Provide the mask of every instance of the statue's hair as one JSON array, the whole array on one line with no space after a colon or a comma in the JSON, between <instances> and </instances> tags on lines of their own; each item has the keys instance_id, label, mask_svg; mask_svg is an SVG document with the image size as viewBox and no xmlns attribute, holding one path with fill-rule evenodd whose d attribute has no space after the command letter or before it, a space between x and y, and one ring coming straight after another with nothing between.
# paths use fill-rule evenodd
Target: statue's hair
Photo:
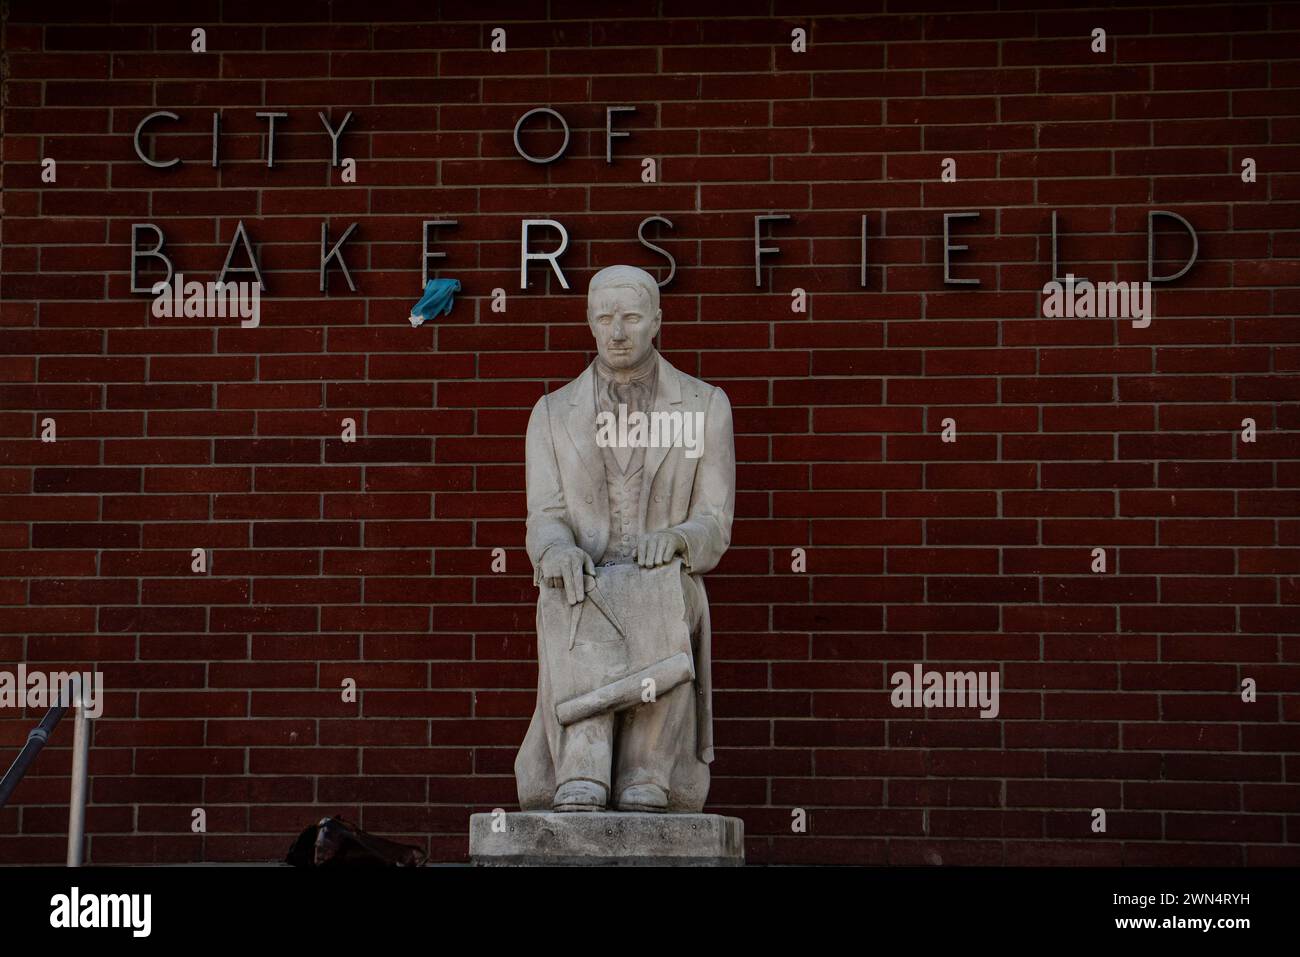
<instances>
[{"instance_id":1,"label":"statue's hair","mask_svg":"<svg viewBox=\"0 0 1300 957\"><path fill-rule=\"evenodd\" d=\"M592 294L604 288L625 287L638 289L647 297L650 304L650 319L660 309L659 287L654 277L644 270L637 267L626 265L613 265L600 270L590 279L588 293L589 302Z\"/></svg>"}]
</instances>

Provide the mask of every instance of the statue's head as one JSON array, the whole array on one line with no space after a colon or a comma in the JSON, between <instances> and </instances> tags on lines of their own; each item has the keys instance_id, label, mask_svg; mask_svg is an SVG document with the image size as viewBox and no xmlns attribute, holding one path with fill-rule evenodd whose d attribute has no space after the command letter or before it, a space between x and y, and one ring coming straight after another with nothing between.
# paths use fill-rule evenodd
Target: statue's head
<instances>
[{"instance_id":1,"label":"statue's head","mask_svg":"<svg viewBox=\"0 0 1300 957\"><path fill-rule=\"evenodd\" d=\"M654 278L642 269L624 264L603 268L593 276L589 284L587 309L588 321L596 341L599 355L607 366L618 369L635 367L649 355L661 324L662 312L659 306L659 288Z\"/></svg>"}]
</instances>

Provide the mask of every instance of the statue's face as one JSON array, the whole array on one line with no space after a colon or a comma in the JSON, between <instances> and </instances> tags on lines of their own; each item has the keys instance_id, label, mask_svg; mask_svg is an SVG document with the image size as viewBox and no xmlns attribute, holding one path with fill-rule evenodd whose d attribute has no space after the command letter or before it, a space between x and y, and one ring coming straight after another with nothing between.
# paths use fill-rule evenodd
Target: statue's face
<instances>
[{"instance_id":1,"label":"statue's face","mask_svg":"<svg viewBox=\"0 0 1300 957\"><path fill-rule=\"evenodd\" d=\"M655 310L652 316L648 295L639 288L619 286L599 289L589 294L588 313L589 323L596 341L599 354L603 361L612 368L631 368L643 361L653 348L653 342L661 324L662 310Z\"/></svg>"}]
</instances>

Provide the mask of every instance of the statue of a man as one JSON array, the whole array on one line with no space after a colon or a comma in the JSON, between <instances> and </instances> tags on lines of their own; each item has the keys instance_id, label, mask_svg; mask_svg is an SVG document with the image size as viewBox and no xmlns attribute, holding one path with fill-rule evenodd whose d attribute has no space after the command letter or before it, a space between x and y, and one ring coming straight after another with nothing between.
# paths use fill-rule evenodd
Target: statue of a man
<instances>
[{"instance_id":1,"label":"statue of a man","mask_svg":"<svg viewBox=\"0 0 1300 957\"><path fill-rule=\"evenodd\" d=\"M715 566L729 545L735 498L735 457L731 408L724 391L675 369L653 347L662 319L657 281L642 269L621 265L599 270L588 284L587 319L597 345L597 359L577 378L535 403L526 437L527 545L539 591L537 620L539 667L537 707L514 766L523 810L697 812L704 806L713 756L708 605L701 577Z\"/></svg>"}]
</instances>

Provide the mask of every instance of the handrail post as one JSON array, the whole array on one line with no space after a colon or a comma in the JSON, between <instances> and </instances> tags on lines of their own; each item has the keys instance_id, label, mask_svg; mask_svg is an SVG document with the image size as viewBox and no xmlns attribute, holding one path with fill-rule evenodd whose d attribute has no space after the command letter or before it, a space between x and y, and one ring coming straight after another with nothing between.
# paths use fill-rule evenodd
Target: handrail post
<instances>
[{"instance_id":1,"label":"handrail post","mask_svg":"<svg viewBox=\"0 0 1300 957\"><path fill-rule=\"evenodd\" d=\"M80 675L75 675L72 683L73 705L75 709L67 858L66 862L68 867L80 867L83 862L83 852L86 806L88 794L88 762L91 731L88 710L88 690L83 686Z\"/></svg>"}]
</instances>

